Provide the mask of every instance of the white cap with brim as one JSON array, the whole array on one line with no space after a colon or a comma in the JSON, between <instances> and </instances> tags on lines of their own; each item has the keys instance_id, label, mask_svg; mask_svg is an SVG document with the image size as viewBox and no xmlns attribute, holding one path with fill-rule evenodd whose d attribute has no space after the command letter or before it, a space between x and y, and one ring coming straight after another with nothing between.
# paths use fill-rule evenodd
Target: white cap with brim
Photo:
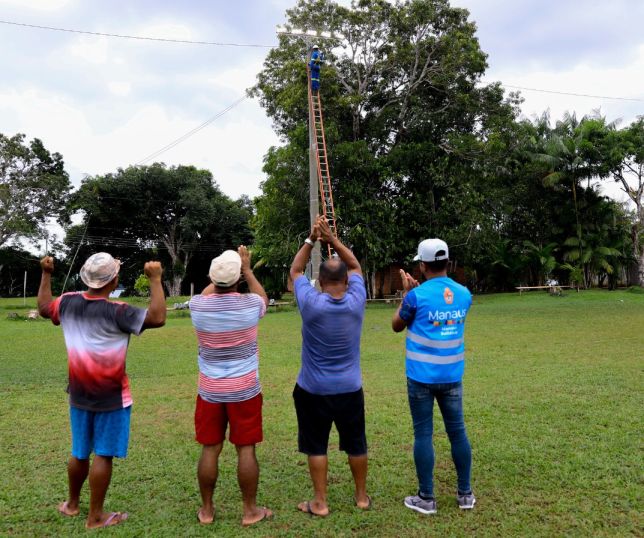
<instances>
[{"instance_id":1,"label":"white cap with brim","mask_svg":"<svg viewBox=\"0 0 644 538\"><path fill-rule=\"evenodd\" d=\"M209 276L214 285L220 287L229 287L238 282L241 272L241 259L238 253L232 250L226 250L219 256L212 260L209 272Z\"/></svg>"},{"instance_id":2,"label":"white cap with brim","mask_svg":"<svg viewBox=\"0 0 644 538\"><path fill-rule=\"evenodd\" d=\"M99 252L89 257L84 264L80 271L80 278L89 288L96 289L102 288L111 282L119 273L121 264L119 260L114 259L109 253Z\"/></svg>"},{"instance_id":3,"label":"white cap with brim","mask_svg":"<svg viewBox=\"0 0 644 538\"><path fill-rule=\"evenodd\" d=\"M422 240L418 247L418 254L414 257L414 261L432 262L437 261L445 260L449 259L449 253L447 244L443 240L435 238Z\"/></svg>"}]
</instances>

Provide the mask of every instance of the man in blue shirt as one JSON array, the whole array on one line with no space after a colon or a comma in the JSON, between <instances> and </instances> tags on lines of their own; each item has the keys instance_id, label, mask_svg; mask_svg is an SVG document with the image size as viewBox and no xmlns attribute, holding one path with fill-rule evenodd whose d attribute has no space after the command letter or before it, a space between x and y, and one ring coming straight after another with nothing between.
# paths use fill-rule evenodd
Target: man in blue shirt
<instances>
[{"instance_id":1,"label":"man in blue shirt","mask_svg":"<svg viewBox=\"0 0 644 538\"><path fill-rule=\"evenodd\" d=\"M427 239L420 243L415 261L420 261L420 269L426 281L421 285L407 273L401 270L404 293L403 301L391 320L394 332L400 332L407 327L406 350L406 370L409 402L414 428L414 457L419 485L418 494L404 498L404 505L423 514L434 514L437 510L433 487L434 452L433 447L433 403L436 398L444 421L458 478L457 502L460 509L472 509L476 501L470 486L471 449L464 425L462 398L462 379L464 368L464 324L467 313L472 303L472 295L467 289L448 277L446 269L449 256L447 244L439 239Z\"/></svg>"},{"instance_id":2,"label":"man in blue shirt","mask_svg":"<svg viewBox=\"0 0 644 538\"><path fill-rule=\"evenodd\" d=\"M297 505L300 511L323 517L329 514L327 499L328 441L331 428L334 422L340 437L340 449L347 453L355 485L355 501L357 508L370 509L371 499L366 493L367 461L367 446L365 430L364 403L360 365L360 337L366 301L366 292L360 266L352 252L333 235L327 222L323 217L318 217L311 233L294 258L290 271L294 284L296 300L302 317L302 363L293 394L298 422L298 450L308 455L309 470L314 489L314 499ZM330 244L339 257L328 260L321 265L319 279L320 293L303 274L314 244L318 238Z\"/></svg>"},{"instance_id":3,"label":"man in blue shirt","mask_svg":"<svg viewBox=\"0 0 644 538\"><path fill-rule=\"evenodd\" d=\"M311 88L314 93L318 91L320 87L320 72L321 66L324 61L324 56L320 51L318 45L314 45L312 48L312 51L309 64L311 75Z\"/></svg>"}]
</instances>

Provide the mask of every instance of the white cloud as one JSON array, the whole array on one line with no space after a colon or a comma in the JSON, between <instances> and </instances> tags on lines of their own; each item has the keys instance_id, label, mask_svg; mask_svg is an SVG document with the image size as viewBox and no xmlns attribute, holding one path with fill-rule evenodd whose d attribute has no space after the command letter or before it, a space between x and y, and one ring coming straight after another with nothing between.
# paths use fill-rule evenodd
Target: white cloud
<instances>
[{"instance_id":1,"label":"white cloud","mask_svg":"<svg viewBox=\"0 0 644 538\"><path fill-rule=\"evenodd\" d=\"M188 25L172 22L156 22L137 27L132 33L132 35L143 37L164 38L182 40L195 40L192 30Z\"/></svg>"},{"instance_id":2,"label":"white cloud","mask_svg":"<svg viewBox=\"0 0 644 538\"><path fill-rule=\"evenodd\" d=\"M78 36L68 47L69 53L78 58L80 58L92 64L104 64L108 61L109 55L109 45L108 38L95 36Z\"/></svg>"},{"instance_id":3,"label":"white cloud","mask_svg":"<svg viewBox=\"0 0 644 538\"><path fill-rule=\"evenodd\" d=\"M107 86L110 92L115 95L120 96L126 96L130 94L131 90L131 84L128 82L124 82L112 81L108 82Z\"/></svg>"},{"instance_id":4,"label":"white cloud","mask_svg":"<svg viewBox=\"0 0 644 538\"><path fill-rule=\"evenodd\" d=\"M505 84L532 88L602 96L644 99L644 44L636 49L637 53L630 64L616 67L600 67L582 63L564 71L558 70L540 70L521 73L502 69L490 69L484 80L488 82L499 80ZM531 119L549 110L552 123L562 118L565 112L575 113L580 118L597 110L610 121L621 120L620 127L628 124L644 112L644 102L618 100L528 91L521 91L524 101L521 107L523 115ZM628 201L627 196L619 189L617 184L611 181L603 181L600 186L603 193L620 201Z\"/></svg>"},{"instance_id":5,"label":"white cloud","mask_svg":"<svg viewBox=\"0 0 644 538\"><path fill-rule=\"evenodd\" d=\"M261 70L261 59L256 62L246 63L239 67L236 67L219 72L214 76L206 77L207 82L215 87L228 89L241 94L246 89L254 85L256 82L257 73Z\"/></svg>"},{"instance_id":6,"label":"white cloud","mask_svg":"<svg viewBox=\"0 0 644 538\"><path fill-rule=\"evenodd\" d=\"M73 3L74 0L0 0L0 6L9 6L41 11L57 11L67 6L68 4Z\"/></svg>"},{"instance_id":7,"label":"white cloud","mask_svg":"<svg viewBox=\"0 0 644 538\"><path fill-rule=\"evenodd\" d=\"M636 56L632 62L625 66L600 68L583 63L565 71L541 70L519 73L502 69L491 69L485 77L487 81L499 80L505 84L540 89L600 96L644 99L644 45L638 47ZM550 110L551 118L555 120L562 117L565 111L575 112L580 117L598 109L611 121L621 119L625 123L632 121L644 108L644 102L629 101L570 95L563 95L530 91L521 91L525 101L522 106L522 111L526 116L539 115L546 110Z\"/></svg>"},{"instance_id":8,"label":"white cloud","mask_svg":"<svg viewBox=\"0 0 644 538\"><path fill-rule=\"evenodd\" d=\"M108 173L137 162L199 125L203 119L177 114L173 115L159 105L149 105L140 109L125 122L107 132L99 131L92 121L92 106L85 108L73 101L53 94L31 89L22 92L10 91L0 94L0 117L9 117L28 138L40 137L48 149L62 153L68 170L77 172L76 176ZM279 142L263 112L255 101L245 101L222 118L174 148L154 159L169 164L190 164L211 170L223 192L235 198L242 194L259 195L259 183L264 179L261 170L263 157L268 147ZM13 111L13 115L5 114Z\"/></svg>"}]
</instances>

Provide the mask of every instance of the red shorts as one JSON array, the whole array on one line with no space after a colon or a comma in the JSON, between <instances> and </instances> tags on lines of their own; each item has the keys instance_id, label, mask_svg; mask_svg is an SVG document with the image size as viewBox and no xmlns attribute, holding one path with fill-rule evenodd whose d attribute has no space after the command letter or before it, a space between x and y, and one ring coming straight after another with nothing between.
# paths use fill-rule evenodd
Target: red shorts
<instances>
[{"instance_id":1,"label":"red shorts","mask_svg":"<svg viewBox=\"0 0 644 538\"><path fill-rule=\"evenodd\" d=\"M203 445L216 445L224 441L228 422L230 425L229 441L238 446L253 445L263 440L262 423L262 393L248 400L240 402L214 403L208 402L197 396L195 415L195 421L196 441Z\"/></svg>"}]
</instances>

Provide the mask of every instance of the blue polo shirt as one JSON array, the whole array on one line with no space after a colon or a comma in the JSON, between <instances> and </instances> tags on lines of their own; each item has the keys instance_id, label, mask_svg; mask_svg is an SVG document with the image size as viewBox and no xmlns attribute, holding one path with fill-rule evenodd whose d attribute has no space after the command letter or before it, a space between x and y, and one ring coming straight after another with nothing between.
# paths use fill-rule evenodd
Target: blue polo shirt
<instances>
[{"instance_id":1,"label":"blue polo shirt","mask_svg":"<svg viewBox=\"0 0 644 538\"><path fill-rule=\"evenodd\" d=\"M300 276L294 281L294 289L297 302L302 318L302 338L301 367L296 383L307 392L320 395L342 394L359 390L362 385L360 362L360 339L366 303L366 290L362 276L353 273L348 280L348 289L341 299L332 298L328 293L322 293L315 289L306 277Z\"/></svg>"},{"instance_id":2,"label":"blue polo shirt","mask_svg":"<svg viewBox=\"0 0 644 538\"><path fill-rule=\"evenodd\" d=\"M407 324L406 353L406 375L412 380L426 384L460 382L464 371L464 325L467 313L472 303L472 296L468 289L448 277L436 277L409 291L403 301L399 315Z\"/></svg>"}]
</instances>

